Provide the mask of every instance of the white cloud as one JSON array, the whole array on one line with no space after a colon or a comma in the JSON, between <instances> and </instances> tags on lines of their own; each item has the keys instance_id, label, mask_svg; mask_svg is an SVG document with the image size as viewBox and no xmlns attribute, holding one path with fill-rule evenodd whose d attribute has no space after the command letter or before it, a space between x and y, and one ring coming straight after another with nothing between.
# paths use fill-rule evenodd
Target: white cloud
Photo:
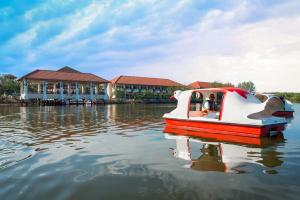
<instances>
[{"instance_id":1,"label":"white cloud","mask_svg":"<svg viewBox=\"0 0 300 200\"><path fill-rule=\"evenodd\" d=\"M87 29L90 25L103 10L105 6L105 5L98 3L93 2L83 9L67 17L68 25L63 32L51 40L43 46L43 48L47 48L53 46L59 45L63 43L67 43L68 41L72 39L83 31Z\"/></svg>"},{"instance_id":2,"label":"white cloud","mask_svg":"<svg viewBox=\"0 0 300 200\"><path fill-rule=\"evenodd\" d=\"M178 38L178 42L161 46L161 48L169 52L168 56L162 60L147 64L142 69L141 66L131 68L131 73L136 74L169 77L184 83L189 83L195 80L211 81L215 80L219 81L236 83L246 80L251 80L255 82L259 91L300 91L300 79L296 77L300 74L300 17L290 16L280 18L275 17L252 23L236 25L230 28L226 27L202 26L207 23L205 19L212 23L219 18L206 17L199 24L191 29L180 34ZM218 10L217 14L213 14L209 13L208 15L228 16L229 15ZM153 67L158 65L159 68Z\"/></svg>"},{"instance_id":3,"label":"white cloud","mask_svg":"<svg viewBox=\"0 0 300 200\"><path fill-rule=\"evenodd\" d=\"M34 26L26 31L19 34L7 42L7 48L11 47L12 48L24 47L28 47L35 38L36 38L37 34L37 26Z\"/></svg>"},{"instance_id":4,"label":"white cloud","mask_svg":"<svg viewBox=\"0 0 300 200\"><path fill-rule=\"evenodd\" d=\"M249 1L234 2L235 6L230 5L205 9L202 14L196 12L203 12L194 8L195 4L192 0L176 1L138 1L130 1L116 5L109 1L104 2L93 1L82 9L67 14L60 19L65 21L58 26L62 29L34 46L30 47L31 43L39 36L40 30L53 26L56 19L34 22L30 28L10 41L11 46L27 49L23 61L23 65L60 65L89 66L89 70L100 75L112 73L118 75L123 73L130 74L171 78L180 82L189 83L196 80L211 81L215 80L219 81L236 83L246 80L254 81L259 91L300 91L300 83L295 75L299 74L300 40L300 14L296 11L300 4L293 1L286 1L282 3L269 6L258 2L254 3ZM47 13L51 6L60 1L54 0L51 5L43 5L28 12L25 16L28 21L34 21L36 15L41 12ZM193 23L186 23L188 17L193 17ZM193 10L191 16L187 14L189 10ZM107 65L115 67L108 69Z\"/></svg>"}]
</instances>

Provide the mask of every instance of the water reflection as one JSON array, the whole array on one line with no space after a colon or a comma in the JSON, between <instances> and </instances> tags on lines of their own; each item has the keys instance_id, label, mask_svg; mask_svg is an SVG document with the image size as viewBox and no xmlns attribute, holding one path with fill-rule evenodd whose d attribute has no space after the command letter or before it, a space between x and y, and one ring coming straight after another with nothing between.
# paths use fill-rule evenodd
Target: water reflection
<instances>
[{"instance_id":1,"label":"water reflection","mask_svg":"<svg viewBox=\"0 0 300 200\"><path fill-rule=\"evenodd\" d=\"M93 141L91 138L97 136L108 134L115 134L124 137L134 137L137 131L147 130L161 128L163 122L161 118L164 112L169 112L173 107L172 105L168 106L144 105L116 105L94 106L63 106L47 107L43 106L39 107L26 107L0 106L0 168L10 166L34 155L36 152L50 148L63 148L66 146L76 150L83 150L87 145Z\"/></svg>"},{"instance_id":2,"label":"water reflection","mask_svg":"<svg viewBox=\"0 0 300 200\"><path fill-rule=\"evenodd\" d=\"M218 134L209 134L210 138L201 137L185 136L188 135L185 131L172 129L173 133L167 126L165 132L165 139L175 140L175 148L172 148L173 157L188 161L188 164L184 165L185 167L201 171L213 171L231 173L244 173L249 172L251 164L263 167L263 171L267 173L278 173L274 168L283 164L282 155L283 154L276 150L278 145L283 144L284 139L282 133L274 137L261 139L257 138L253 138L237 137L233 138L230 136L225 136ZM203 133L204 136L207 133Z\"/></svg>"},{"instance_id":3,"label":"water reflection","mask_svg":"<svg viewBox=\"0 0 300 200\"><path fill-rule=\"evenodd\" d=\"M35 107L0 107L0 199L100 199L149 199L275 199L297 199L299 195L299 177L300 173L299 152L299 119L297 114L291 123L291 127L285 130L286 142L282 142L283 138L272 140L262 140L233 137L224 137L220 138L209 134L203 134L201 138L192 137L193 133L184 132L182 137L177 135L166 135L162 133L165 124L161 116L165 113L173 110L174 105L114 105L96 106ZM279 173L275 176L265 175L262 171L268 173ZM172 146L176 158L169 153ZM248 172L241 175L232 174ZM300 111L299 104L296 114Z\"/></svg>"},{"instance_id":4,"label":"water reflection","mask_svg":"<svg viewBox=\"0 0 300 200\"><path fill-rule=\"evenodd\" d=\"M124 134L133 130L141 129L146 129L150 127L157 127L162 124L161 114L169 110L168 107L157 108L157 106L129 105L109 105L105 106L74 106L52 107L19 107L20 118L19 123L21 129L29 131L36 143L51 143L60 140L76 136L92 136L101 133L107 133L107 132L119 134Z\"/></svg>"}]
</instances>

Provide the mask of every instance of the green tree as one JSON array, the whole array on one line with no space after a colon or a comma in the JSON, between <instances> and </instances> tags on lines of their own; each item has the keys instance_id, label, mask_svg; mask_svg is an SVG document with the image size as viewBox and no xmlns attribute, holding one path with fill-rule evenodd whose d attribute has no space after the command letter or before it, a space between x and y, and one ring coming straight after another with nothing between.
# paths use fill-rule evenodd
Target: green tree
<instances>
[{"instance_id":1,"label":"green tree","mask_svg":"<svg viewBox=\"0 0 300 200\"><path fill-rule=\"evenodd\" d=\"M211 83L211 87L213 88L226 87L235 87L234 84L230 83L231 82L224 83L216 81L214 81Z\"/></svg>"},{"instance_id":2,"label":"green tree","mask_svg":"<svg viewBox=\"0 0 300 200\"><path fill-rule=\"evenodd\" d=\"M256 88L254 83L252 81L244 82L246 81L239 83L237 87L243 89L247 90L251 92L255 92Z\"/></svg>"},{"instance_id":3,"label":"green tree","mask_svg":"<svg viewBox=\"0 0 300 200\"><path fill-rule=\"evenodd\" d=\"M225 85L222 83L217 81L213 81L211 84L211 87L214 88L222 87Z\"/></svg>"},{"instance_id":4,"label":"green tree","mask_svg":"<svg viewBox=\"0 0 300 200\"><path fill-rule=\"evenodd\" d=\"M115 96L116 94L116 98L120 99L125 98L125 91L121 89L116 89Z\"/></svg>"},{"instance_id":5,"label":"green tree","mask_svg":"<svg viewBox=\"0 0 300 200\"><path fill-rule=\"evenodd\" d=\"M229 82L225 83L222 85L225 87L235 87L235 85Z\"/></svg>"},{"instance_id":6,"label":"green tree","mask_svg":"<svg viewBox=\"0 0 300 200\"><path fill-rule=\"evenodd\" d=\"M1 75L0 78L0 95L18 95L20 90L20 85L18 81L17 82L17 77L13 75L9 74L5 75Z\"/></svg>"},{"instance_id":7,"label":"green tree","mask_svg":"<svg viewBox=\"0 0 300 200\"><path fill-rule=\"evenodd\" d=\"M145 91L144 96L145 99L153 99L154 98L154 94L153 91L148 89L148 90Z\"/></svg>"}]
</instances>

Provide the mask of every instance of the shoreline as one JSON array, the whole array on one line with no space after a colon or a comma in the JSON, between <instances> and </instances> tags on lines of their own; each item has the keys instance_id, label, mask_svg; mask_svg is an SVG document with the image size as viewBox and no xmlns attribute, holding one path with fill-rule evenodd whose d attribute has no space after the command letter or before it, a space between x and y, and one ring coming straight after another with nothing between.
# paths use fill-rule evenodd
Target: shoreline
<instances>
[{"instance_id":1,"label":"shoreline","mask_svg":"<svg viewBox=\"0 0 300 200\"><path fill-rule=\"evenodd\" d=\"M45 101L31 100L26 102L19 100L14 99L13 101L12 99L8 100L7 99L4 101L0 101L0 106L8 106L12 105L27 106L58 106L79 105L96 105L117 104L172 104L176 102L176 101L165 99L143 99L145 100L137 99L121 99L105 101L97 101L91 102L88 100L84 102L82 100L77 102L75 101L69 103L68 101L60 102L62 101L50 100Z\"/></svg>"},{"instance_id":2,"label":"shoreline","mask_svg":"<svg viewBox=\"0 0 300 200\"><path fill-rule=\"evenodd\" d=\"M176 101L167 99L115 99L106 101L102 100L97 100L91 103L89 100L83 101L82 100L77 102L75 101L70 102L69 104L69 101L60 102L62 101L52 100L41 101L35 100L30 100L26 102L18 99L21 98L16 96L14 97L2 97L4 96L0 97L0 105L3 106L8 105L6 106L14 105L18 105L23 106L21 105L31 106L38 105L47 106L68 105L87 105L91 104L95 105L116 104L159 104L176 103ZM285 98L293 103L300 103L300 101L293 101L287 98Z\"/></svg>"}]
</instances>

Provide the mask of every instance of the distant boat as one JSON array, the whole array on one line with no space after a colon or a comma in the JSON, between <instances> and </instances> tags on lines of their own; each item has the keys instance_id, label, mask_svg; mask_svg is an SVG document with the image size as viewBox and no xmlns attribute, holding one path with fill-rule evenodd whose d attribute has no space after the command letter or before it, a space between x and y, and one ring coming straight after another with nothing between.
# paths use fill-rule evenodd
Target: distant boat
<instances>
[{"instance_id":1,"label":"distant boat","mask_svg":"<svg viewBox=\"0 0 300 200\"><path fill-rule=\"evenodd\" d=\"M183 129L198 132L214 133L237 136L255 137L256 138L265 137L275 135L283 131L287 122L284 118L275 117L271 114L279 110L282 105L280 98L271 98L262 103L255 95L245 90L237 88L230 87L228 88L218 88L198 89L182 91L175 91L174 96L178 101L177 108L169 113L164 114L163 118L165 118L166 124L169 128ZM191 110L192 106L192 98L199 98L206 99L212 94L217 97L221 97L217 103L217 110L204 115L200 105L200 110Z\"/></svg>"}]
</instances>

